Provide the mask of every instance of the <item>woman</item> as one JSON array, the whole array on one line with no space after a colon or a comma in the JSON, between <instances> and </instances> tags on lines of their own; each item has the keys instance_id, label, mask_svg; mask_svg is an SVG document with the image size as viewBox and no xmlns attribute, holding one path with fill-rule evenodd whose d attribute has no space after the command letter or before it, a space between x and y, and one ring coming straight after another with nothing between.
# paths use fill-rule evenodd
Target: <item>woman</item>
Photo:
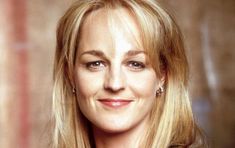
<instances>
[{"instance_id":1,"label":"woman","mask_svg":"<svg viewBox=\"0 0 235 148\"><path fill-rule=\"evenodd\" d=\"M55 59L54 72L53 110L54 118L54 133L53 146L67 148L87 148L91 147L102 148L128 147L135 148L139 147L147 148L192 147L197 145L201 140L198 128L194 121L188 96L188 66L180 31L177 25L168 13L152 0L80 0L71 6L60 20L57 32L57 43Z\"/></svg>"}]
</instances>

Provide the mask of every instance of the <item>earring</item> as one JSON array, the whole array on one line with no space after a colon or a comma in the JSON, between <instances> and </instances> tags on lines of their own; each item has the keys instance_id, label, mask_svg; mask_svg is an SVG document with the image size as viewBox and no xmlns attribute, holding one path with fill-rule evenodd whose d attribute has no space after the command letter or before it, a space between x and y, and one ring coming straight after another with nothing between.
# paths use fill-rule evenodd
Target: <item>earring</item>
<instances>
[{"instance_id":1,"label":"earring","mask_svg":"<svg viewBox=\"0 0 235 148\"><path fill-rule=\"evenodd\" d=\"M73 86L72 92L75 94L76 92L76 90Z\"/></svg>"},{"instance_id":2,"label":"earring","mask_svg":"<svg viewBox=\"0 0 235 148\"><path fill-rule=\"evenodd\" d=\"M156 94L157 96L161 95L164 91L164 90L163 86L160 86L158 90L157 89Z\"/></svg>"}]
</instances>

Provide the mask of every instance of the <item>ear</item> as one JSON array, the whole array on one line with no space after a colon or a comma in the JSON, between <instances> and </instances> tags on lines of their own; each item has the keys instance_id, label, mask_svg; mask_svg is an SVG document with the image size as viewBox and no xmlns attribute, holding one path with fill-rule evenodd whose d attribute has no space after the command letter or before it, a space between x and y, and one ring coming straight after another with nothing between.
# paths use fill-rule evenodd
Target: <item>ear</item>
<instances>
[{"instance_id":1,"label":"ear","mask_svg":"<svg viewBox=\"0 0 235 148\"><path fill-rule=\"evenodd\" d=\"M166 77L166 73L164 72L163 74L162 72L159 83L159 87L164 87L165 85Z\"/></svg>"}]
</instances>

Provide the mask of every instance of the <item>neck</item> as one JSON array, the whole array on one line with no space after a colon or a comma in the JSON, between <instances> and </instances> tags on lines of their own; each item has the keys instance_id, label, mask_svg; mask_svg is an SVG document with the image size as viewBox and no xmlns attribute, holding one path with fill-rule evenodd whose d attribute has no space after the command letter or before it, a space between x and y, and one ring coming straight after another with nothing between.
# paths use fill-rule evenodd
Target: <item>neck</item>
<instances>
[{"instance_id":1,"label":"neck","mask_svg":"<svg viewBox=\"0 0 235 148\"><path fill-rule=\"evenodd\" d=\"M99 129L94 127L93 130L96 147L97 148L139 148L140 146L141 140L143 140L144 139L147 127L147 125L145 121L144 123L140 123L140 124L136 126L131 129L125 131L119 132L105 132Z\"/></svg>"}]
</instances>

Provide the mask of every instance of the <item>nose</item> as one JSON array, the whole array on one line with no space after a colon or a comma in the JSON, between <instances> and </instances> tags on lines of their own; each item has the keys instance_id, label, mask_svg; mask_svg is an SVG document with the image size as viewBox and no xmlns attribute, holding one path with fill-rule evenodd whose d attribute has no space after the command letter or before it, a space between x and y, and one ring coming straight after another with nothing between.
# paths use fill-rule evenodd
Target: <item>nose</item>
<instances>
[{"instance_id":1,"label":"nose","mask_svg":"<svg viewBox=\"0 0 235 148\"><path fill-rule=\"evenodd\" d=\"M115 67L111 69L109 69L109 70L106 74L105 78L104 87L105 89L110 91L113 92L118 92L125 89L126 82L125 81L125 76L124 72L123 72L121 67Z\"/></svg>"}]
</instances>

